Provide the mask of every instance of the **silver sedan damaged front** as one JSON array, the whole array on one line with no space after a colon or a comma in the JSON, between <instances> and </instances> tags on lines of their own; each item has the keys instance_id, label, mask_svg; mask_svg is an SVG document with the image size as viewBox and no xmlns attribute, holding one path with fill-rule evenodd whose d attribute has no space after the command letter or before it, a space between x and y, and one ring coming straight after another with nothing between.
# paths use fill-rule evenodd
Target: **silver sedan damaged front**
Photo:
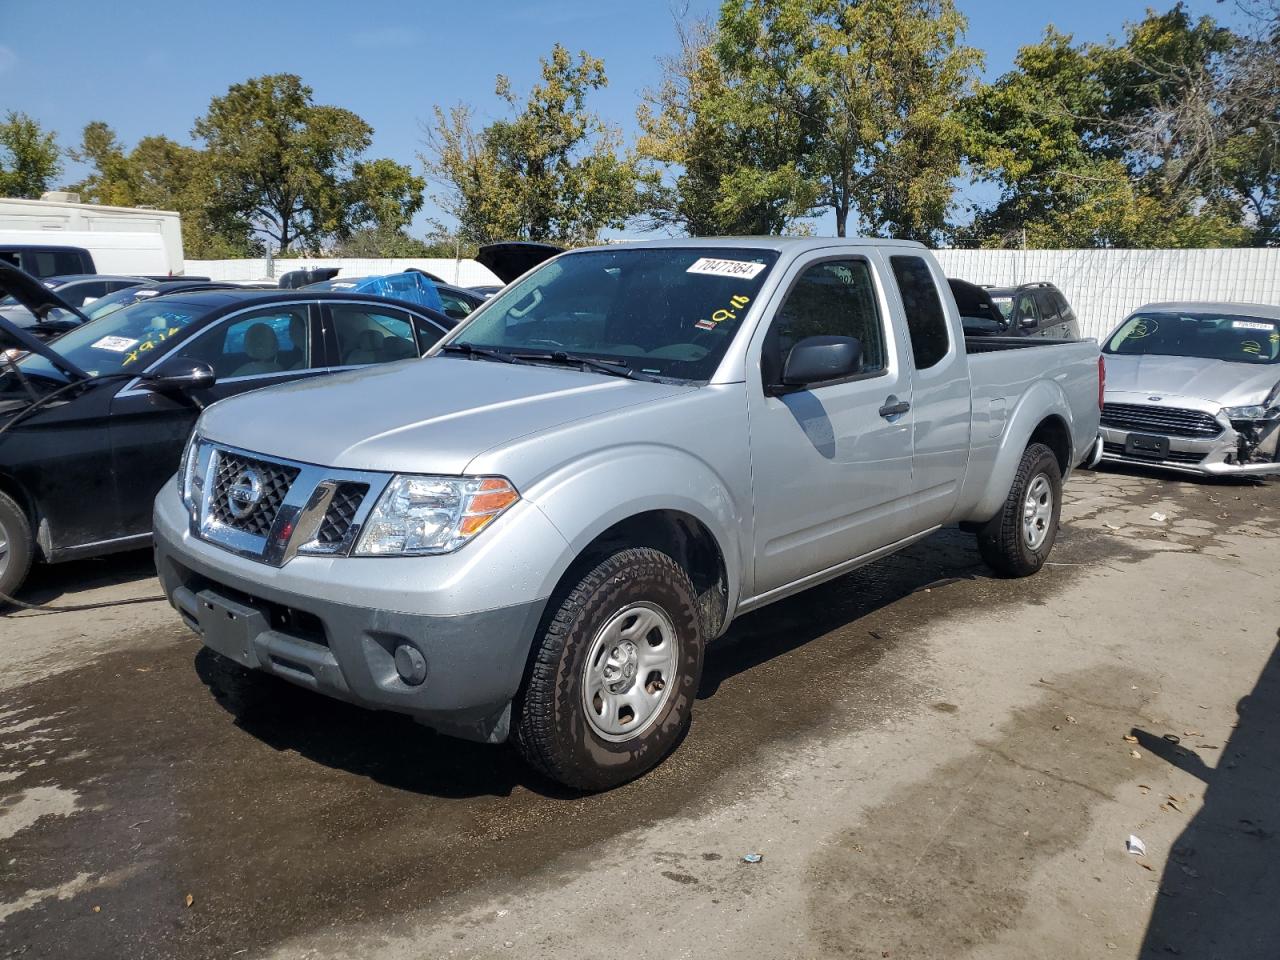
<instances>
[{"instance_id":1,"label":"silver sedan damaged front","mask_svg":"<svg viewBox=\"0 0 1280 960\"><path fill-rule=\"evenodd\" d=\"M1263 305L1187 303L1148 305L1127 318L1105 342L1106 390L1101 422L1104 459L1206 475L1280 475L1280 309Z\"/></svg>"}]
</instances>

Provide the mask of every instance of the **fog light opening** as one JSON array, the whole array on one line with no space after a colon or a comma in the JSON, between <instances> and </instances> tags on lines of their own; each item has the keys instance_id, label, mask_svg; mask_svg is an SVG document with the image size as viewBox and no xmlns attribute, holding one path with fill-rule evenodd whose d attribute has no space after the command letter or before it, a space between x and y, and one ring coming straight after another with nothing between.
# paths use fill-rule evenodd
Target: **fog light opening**
<instances>
[{"instance_id":1,"label":"fog light opening","mask_svg":"<svg viewBox=\"0 0 1280 960\"><path fill-rule=\"evenodd\" d=\"M423 654L415 647L409 644L401 644L394 650L394 661L397 672L403 682L412 686L420 685L425 681L427 673L427 666Z\"/></svg>"}]
</instances>

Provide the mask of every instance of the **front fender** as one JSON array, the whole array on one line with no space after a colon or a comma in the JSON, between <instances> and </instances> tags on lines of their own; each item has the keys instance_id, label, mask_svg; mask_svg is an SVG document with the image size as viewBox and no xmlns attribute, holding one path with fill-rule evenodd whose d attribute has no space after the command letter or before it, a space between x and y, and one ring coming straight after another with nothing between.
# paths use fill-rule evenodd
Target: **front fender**
<instances>
[{"instance_id":1,"label":"front fender","mask_svg":"<svg viewBox=\"0 0 1280 960\"><path fill-rule=\"evenodd\" d=\"M561 466L544 477L522 495L542 511L568 543L568 548L550 577L551 589L586 547L609 528L635 515L657 510L678 511L694 517L708 529L716 541L725 563L730 613L734 610L742 589L742 571L747 568L742 546L750 538L743 535L744 516L750 516L737 502L730 487L708 463L683 450L656 444L640 444L606 448Z\"/></svg>"},{"instance_id":2,"label":"front fender","mask_svg":"<svg viewBox=\"0 0 1280 960\"><path fill-rule=\"evenodd\" d=\"M1076 423L1067 397L1061 386L1053 380L1036 380L1022 395L1007 421L998 443L993 464L983 493L965 520L982 523L995 516L1006 500L1023 454L1036 430L1047 418L1056 417L1063 422L1071 439L1073 459L1075 454Z\"/></svg>"}]
</instances>

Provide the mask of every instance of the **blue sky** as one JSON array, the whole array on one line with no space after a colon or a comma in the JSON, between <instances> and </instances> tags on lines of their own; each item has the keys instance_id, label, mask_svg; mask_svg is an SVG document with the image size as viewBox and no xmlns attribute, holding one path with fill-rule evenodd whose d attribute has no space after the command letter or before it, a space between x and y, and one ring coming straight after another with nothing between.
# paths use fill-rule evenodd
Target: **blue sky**
<instances>
[{"instance_id":1,"label":"blue sky","mask_svg":"<svg viewBox=\"0 0 1280 960\"><path fill-rule=\"evenodd\" d=\"M314 88L316 100L352 109L375 127L373 154L418 166L422 124L436 105L470 102L482 118L499 115L501 107L493 93L495 74L507 73L522 92L537 77L538 61L556 42L603 57L610 83L590 105L630 135L640 91L660 80L656 56L674 51L673 14L685 10L694 15L717 9L717 0L543 0L468 2L288 2L109 0L0 0L0 111L19 109L57 132L64 146L78 142L80 129L91 119L107 120L127 144L158 132L186 142L194 119L233 82L268 72L297 72ZM1140 19L1149 3L1142 0L1075 0L1043 4L987 0L955 0L970 22L968 42L985 50L989 78L1008 69L1019 46L1037 41L1048 22L1080 39L1097 40L1121 33L1125 22ZM1190 10L1229 19L1233 4L1191 0ZM435 208L430 201L414 227L421 233Z\"/></svg>"}]
</instances>

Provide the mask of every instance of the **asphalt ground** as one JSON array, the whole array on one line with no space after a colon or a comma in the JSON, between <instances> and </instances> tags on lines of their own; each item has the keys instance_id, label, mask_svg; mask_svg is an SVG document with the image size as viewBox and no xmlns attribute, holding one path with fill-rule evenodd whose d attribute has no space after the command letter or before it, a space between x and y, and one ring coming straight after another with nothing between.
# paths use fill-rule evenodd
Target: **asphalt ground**
<instances>
[{"instance_id":1,"label":"asphalt ground","mask_svg":"<svg viewBox=\"0 0 1280 960\"><path fill-rule=\"evenodd\" d=\"M451 741L394 715L366 712L239 668L203 649L163 601L146 552L39 569L23 598L56 604L144 600L77 613L26 612L0 619L0 957L614 957L1280 957L1280 653L1279 484L1204 483L1116 470L1076 474L1051 565L1025 581L996 580L980 561L971 536L948 529L898 555L741 619L709 653L692 727L673 757L641 780L599 796L574 795L528 772L511 749ZM1131 834L1144 841L1144 856L1125 851Z\"/></svg>"}]
</instances>

